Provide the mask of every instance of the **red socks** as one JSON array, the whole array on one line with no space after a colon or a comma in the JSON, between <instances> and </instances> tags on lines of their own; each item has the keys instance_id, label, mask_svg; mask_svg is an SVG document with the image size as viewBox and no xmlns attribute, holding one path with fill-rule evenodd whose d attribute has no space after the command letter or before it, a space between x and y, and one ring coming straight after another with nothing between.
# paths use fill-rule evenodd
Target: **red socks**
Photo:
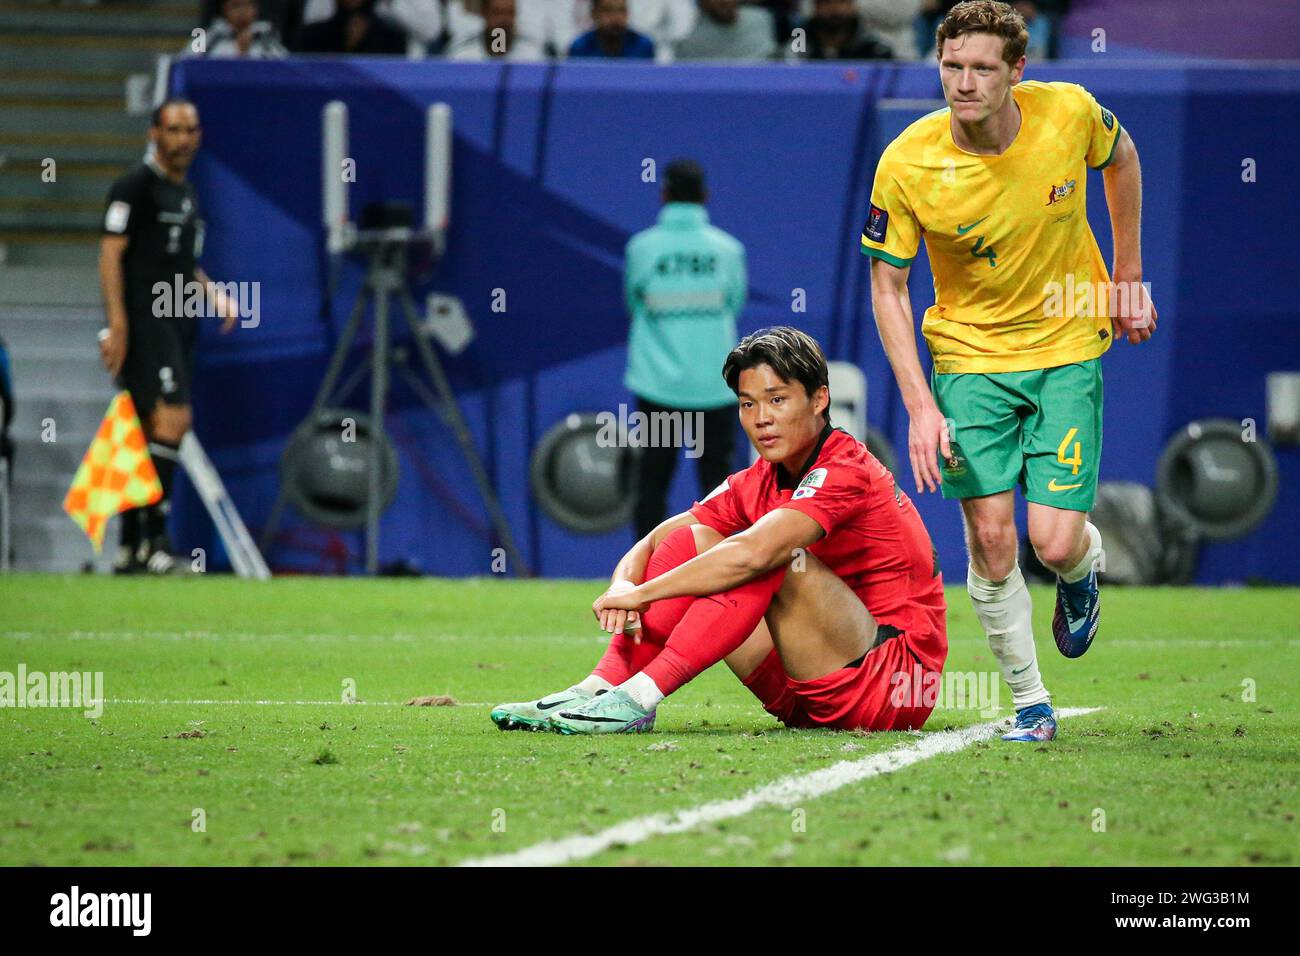
<instances>
[{"instance_id":1,"label":"red socks","mask_svg":"<svg viewBox=\"0 0 1300 956\"><path fill-rule=\"evenodd\" d=\"M687 596L657 601L642 615L639 645L627 634L615 635L593 673L617 686L636 673L644 671L666 697L738 648L754 631L783 582L786 571L784 565L736 588L706 597ZM661 542L646 566L647 581L697 556L693 533L689 527L675 529Z\"/></svg>"},{"instance_id":2,"label":"red socks","mask_svg":"<svg viewBox=\"0 0 1300 956\"><path fill-rule=\"evenodd\" d=\"M608 648L593 673L616 686L642 670L658 655L672 630L681 619L694 599L689 596L654 603L641 618L642 625L639 644L627 633L613 636ZM694 558L697 554L693 531L689 527L676 529L662 540L647 563L645 579L649 580Z\"/></svg>"},{"instance_id":3,"label":"red socks","mask_svg":"<svg viewBox=\"0 0 1300 956\"><path fill-rule=\"evenodd\" d=\"M692 598L689 609L673 629L661 652L643 669L665 696L670 695L690 680L740 647L758 625L784 580L787 568L783 565L735 588L711 596Z\"/></svg>"}]
</instances>

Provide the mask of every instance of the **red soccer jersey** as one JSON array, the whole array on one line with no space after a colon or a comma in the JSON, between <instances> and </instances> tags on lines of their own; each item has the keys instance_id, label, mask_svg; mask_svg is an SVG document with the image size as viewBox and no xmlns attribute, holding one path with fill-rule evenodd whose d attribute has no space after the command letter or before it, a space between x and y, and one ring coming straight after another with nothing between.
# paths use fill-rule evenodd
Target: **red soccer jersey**
<instances>
[{"instance_id":1,"label":"red soccer jersey","mask_svg":"<svg viewBox=\"0 0 1300 956\"><path fill-rule=\"evenodd\" d=\"M691 507L691 513L704 524L727 536L747 529L772 510L781 507L797 510L816 520L826 534L807 549L850 586L876 621L913 633L931 633L944 628L946 607L935 549L915 507L884 467L864 445L842 430L827 426L801 474L793 479L780 472L780 466L760 459L748 468L730 476L716 492Z\"/></svg>"}]
</instances>

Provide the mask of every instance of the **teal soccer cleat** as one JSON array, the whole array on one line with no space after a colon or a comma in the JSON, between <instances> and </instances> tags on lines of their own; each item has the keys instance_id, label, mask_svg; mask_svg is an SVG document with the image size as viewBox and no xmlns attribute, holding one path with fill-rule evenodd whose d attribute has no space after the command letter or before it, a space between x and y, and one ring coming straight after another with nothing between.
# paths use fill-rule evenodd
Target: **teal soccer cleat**
<instances>
[{"instance_id":1,"label":"teal soccer cleat","mask_svg":"<svg viewBox=\"0 0 1300 956\"><path fill-rule=\"evenodd\" d=\"M619 733L636 733L652 731L656 716L656 710L646 711L626 692L617 688L608 692L597 694L578 707L557 712L550 719L551 729L564 735Z\"/></svg>"},{"instance_id":2,"label":"teal soccer cleat","mask_svg":"<svg viewBox=\"0 0 1300 956\"><path fill-rule=\"evenodd\" d=\"M550 694L530 702L498 704L490 713L491 720L502 730L516 730L547 731L551 729L550 718L564 705L578 706L590 700L593 695L576 685L563 691Z\"/></svg>"}]
</instances>

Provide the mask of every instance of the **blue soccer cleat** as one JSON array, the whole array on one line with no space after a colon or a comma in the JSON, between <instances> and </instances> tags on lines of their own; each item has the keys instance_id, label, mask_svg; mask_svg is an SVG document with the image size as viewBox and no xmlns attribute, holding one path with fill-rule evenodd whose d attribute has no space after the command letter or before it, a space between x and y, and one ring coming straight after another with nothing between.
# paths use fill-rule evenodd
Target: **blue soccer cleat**
<instances>
[{"instance_id":1,"label":"blue soccer cleat","mask_svg":"<svg viewBox=\"0 0 1300 956\"><path fill-rule=\"evenodd\" d=\"M1067 658L1080 658L1090 647L1099 625L1100 601L1096 570L1091 570L1086 577L1073 584L1066 583L1058 577L1057 584L1056 605L1053 620L1053 633L1058 650Z\"/></svg>"},{"instance_id":2,"label":"blue soccer cleat","mask_svg":"<svg viewBox=\"0 0 1300 956\"><path fill-rule=\"evenodd\" d=\"M1025 707L1018 711L1013 730L1002 736L1002 740L1017 742L1041 742L1053 740L1057 732L1057 724L1050 704L1043 703Z\"/></svg>"}]
</instances>

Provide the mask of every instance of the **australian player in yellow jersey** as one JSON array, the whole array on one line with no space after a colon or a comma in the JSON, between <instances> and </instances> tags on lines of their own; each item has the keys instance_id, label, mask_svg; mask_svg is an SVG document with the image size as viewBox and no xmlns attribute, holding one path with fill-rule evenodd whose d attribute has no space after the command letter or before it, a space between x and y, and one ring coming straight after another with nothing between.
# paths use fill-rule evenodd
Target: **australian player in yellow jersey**
<instances>
[{"instance_id":1,"label":"australian player in yellow jersey","mask_svg":"<svg viewBox=\"0 0 1300 956\"><path fill-rule=\"evenodd\" d=\"M1067 658L1083 655L1098 630L1100 604L1095 564L1101 553L1101 535L1086 518L1094 502L1102 439L1102 380L1099 357L1119 335L1138 345L1156 330L1156 314L1142 280L1140 241L1141 176L1136 148L1117 118L1078 84L1022 81L1028 35L1022 17L1004 2L972 0L954 6L937 30L936 49L947 108L918 119L890 144L879 159L861 248L871 263L872 301L879 332L910 416L909 453L917 485L961 501L970 557L968 592L1010 689L1018 718L1007 740L1036 741L1054 739L1058 726L1036 660L1029 595L1018 562L1013 489L1019 485L1027 502L1029 539L1041 561L1059 575L1053 629L1058 648ZM928 382L919 361L906 279L924 234L937 300L924 316L922 331L933 359L933 374ZM1086 218L1086 169L1101 169L1114 240L1113 275L1109 274Z\"/></svg>"}]
</instances>

